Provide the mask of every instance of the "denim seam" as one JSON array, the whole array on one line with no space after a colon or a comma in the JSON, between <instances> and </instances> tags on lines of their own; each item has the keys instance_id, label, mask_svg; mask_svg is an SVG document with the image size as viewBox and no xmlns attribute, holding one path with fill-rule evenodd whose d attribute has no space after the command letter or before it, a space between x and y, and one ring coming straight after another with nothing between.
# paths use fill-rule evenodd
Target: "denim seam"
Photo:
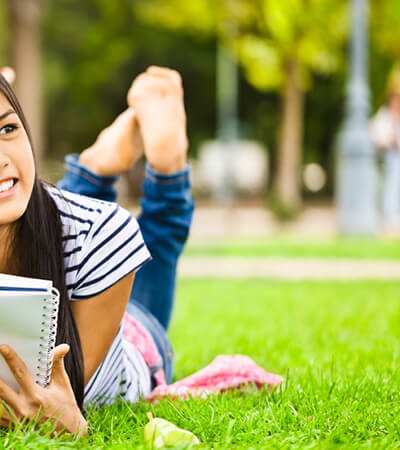
<instances>
[{"instance_id":1,"label":"denim seam","mask_svg":"<svg viewBox=\"0 0 400 450\"><path fill-rule=\"evenodd\" d=\"M77 167L73 166L72 166L68 163L66 166L67 170L76 174L84 178L90 182L97 185L98 186L104 186L105 182L105 180L99 180L94 177L89 173L88 173Z\"/></svg>"},{"instance_id":2,"label":"denim seam","mask_svg":"<svg viewBox=\"0 0 400 450\"><path fill-rule=\"evenodd\" d=\"M151 181L156 184L164 185L168 185L179 184L188 180L188 178L186 174L180 176L176 178L162 179L159 178L155 176L149 172L146 173L146 178L147 178Z\"/></svg>"},{"instance_id":3,"label":"denim seam","mask_svg":"<svg viewBox=\"0 0 400 450\"><path fill-rule=\"evenodd\" d=\"M190 173L191 165L190 163L187 163L186 168L177 172L170 174L164 174L157 172L147 161L146 166L146 172L158 178L159 179L168 179L179 178L186 175Z\"/></svg>"}]
</instances>

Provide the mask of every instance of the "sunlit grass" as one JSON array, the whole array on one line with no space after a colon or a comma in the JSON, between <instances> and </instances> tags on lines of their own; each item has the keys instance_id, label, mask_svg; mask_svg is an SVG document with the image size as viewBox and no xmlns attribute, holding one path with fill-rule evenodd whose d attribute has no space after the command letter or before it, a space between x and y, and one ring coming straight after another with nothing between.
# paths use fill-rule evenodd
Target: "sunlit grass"
<instances>
[{"instance_id":1,"label":"sunlit grass","mask_svg":"<svg viewBox=\"0 0 400 450\"><path fill-rule=\"evenodd\" d=\"M175 376L181 378L205 366L218 354L242 353L250 356L265 369L285 376L285 384L282 390L273 394L263 391L255 393L227 393L206 399L174 402L166 401L156 404L117 405L92 411L89 416L90 432L88 437L77 442L67 436L53 442L45 431L18 430L0 435L0 446L7 448L144 448L143 429L146 422L145 412L149 410L157 417L162 417L196 434L207 448L360 448L391 448L400 446L400 379L398 371L400 344L400 284L395 282L286 282L263 280L183 280L180 284L176 311L171 329L171 337L176 351Z\"/></svg>"},{"instance_id":2,"label":"sunlit grass","mask_svg":"<svg viewBox=\"0 0 400 450\"><path fill-rule=\"evenodd\" d=\"M189 243L185 252L185 256L193 256L268 257L331 258L374 259L400 259L400 239L381 239L331 238L314 238L307 237L299 238L287 237L278 235L267 238L252 239L246 238L231 240L220 240L214 243Z\"/></svg>"}]
</instances>

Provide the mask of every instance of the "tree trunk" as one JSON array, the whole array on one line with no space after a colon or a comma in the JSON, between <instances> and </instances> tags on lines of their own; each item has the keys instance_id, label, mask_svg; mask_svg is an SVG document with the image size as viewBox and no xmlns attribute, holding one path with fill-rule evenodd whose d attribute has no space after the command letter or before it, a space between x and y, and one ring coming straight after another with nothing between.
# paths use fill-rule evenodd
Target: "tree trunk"
<instances>
[{"instance_id":1,"label":"tree trunk","mask_svg":"<svg viewBox=\"0 0 400 450\"><path fill-rule=\"evenodd\" d=\"M301 207L300 180L300 167L302 150L304 111L304 93L300 84L299 64L296 60L292 60L287 65L287 79L283 99L283 103L277 162L277 169L275 181L275 190L280 206L287 212L296 212Z\"/></svg>"},{"instance_id":2,"label":"tree trunk","mask_svg":"<svg viewBox=\"0 0 400 450\"><path fill-rule=\"evenodd\" d=\"M16 72L16 82L14 88L26 116L32 134L35 151L38 162L43 153L43 110L42 97L41 74L40 29L40 14L41 0L13 0L8 2L9 6L10 28L10 53L11 63Z\"/></svg>"}]
</instances>

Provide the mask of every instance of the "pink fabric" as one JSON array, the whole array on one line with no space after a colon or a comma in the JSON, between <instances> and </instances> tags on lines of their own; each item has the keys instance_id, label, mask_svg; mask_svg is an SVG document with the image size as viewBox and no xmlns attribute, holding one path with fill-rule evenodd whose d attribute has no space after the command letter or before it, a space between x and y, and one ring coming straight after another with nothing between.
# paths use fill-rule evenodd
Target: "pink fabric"
<instances>
[{"instance_id":1,"label":"pink fabric","mask_svg":"<svg viewBox=\"0 0 400 450\"><path fill-rule=\"evenodd\" d=\"M278 386L284 381L282 377L267 372L256 364L251 358L241 355L234 355L230 356L219 355L208 366L192 375L167 386L163 368L159 370L154 374L157 386L150 395L149 400L167 396L186 399L190 396L204 396L211 393L216 393L230 389L239 388L247 384L252 384L259 388L266 386ZM150 333L136 319L125 313L123 321L123 336L139 350L148 366L154 366L161 357Z\"/></svg>"},{"instance_id":2,"label":"pink fabric","mask_svg":"<svg viewBox=\"0 0 400 450\"><path fill-rule=\"evenodd\" d=\"M156 386L162 385L166 385L167 384L164 369L160 369L154 374L154 378L156 382Z\"/></svg>"},{"instance_id":3,"label":"pink fabric","mask_svg":"<svg viewBox=\"0 0 400 450\"><path fill-rule=\"evenodd\" d=\"M188 398L190 395L202 397L210 393L216 393L230 389L238 388L248 384L252 384L259 388L266 386L272 387L281 385L283 379L281 376L270 374L256 364L251 358L241 355L231 355L233 356L219 355L208 366L192 375L170 385L159 385L151 392L150 399L155 399L161 397L170 396L174 398Z\"/></svg>"},{"instance_id":4,"label":"pink fabric","mask_svg":"<svg viewBox=\"0 0 400 450\"><path fill-rule=\"evenodd\" d=\"M140 323L127 313L125 313L123 320L123 336L139 350L148 366L152 366L156 364L161 357L151 335L145 327L140 324Z\"/></svg>"}]
</instances>

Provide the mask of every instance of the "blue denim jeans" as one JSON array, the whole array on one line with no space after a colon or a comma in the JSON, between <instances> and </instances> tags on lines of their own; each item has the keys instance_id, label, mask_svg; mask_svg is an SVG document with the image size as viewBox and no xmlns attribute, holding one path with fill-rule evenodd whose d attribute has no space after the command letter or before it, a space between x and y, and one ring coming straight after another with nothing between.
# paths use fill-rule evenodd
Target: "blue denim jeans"
<instances>
[{"instance_id":1,"label":"blue denim jeans","mask_svg":"<svg viewBox=\"0 0 400 450\"><path fill-rule=\"evenodd\" d=\"M151 254L153 259L136 273L127 311L143 324L152 335L164 362L164 369L169 383L172 378L172 350L166 332L170 321L175 295L177 262L188 236L195 204L191 198L190 167L183 171L170 175L162 175L153 170L151 166L147 163L145 178L143 184L143 197L140 201L142 210L138 220L144 240ZM65 177L57 184L59 188L75 193L107 201L116 201L117 194L114 185L119 177L104 177L93 173L79 164L78 159L79 155L68 155L65 159Z\"/></svg>"}]
</instances>

